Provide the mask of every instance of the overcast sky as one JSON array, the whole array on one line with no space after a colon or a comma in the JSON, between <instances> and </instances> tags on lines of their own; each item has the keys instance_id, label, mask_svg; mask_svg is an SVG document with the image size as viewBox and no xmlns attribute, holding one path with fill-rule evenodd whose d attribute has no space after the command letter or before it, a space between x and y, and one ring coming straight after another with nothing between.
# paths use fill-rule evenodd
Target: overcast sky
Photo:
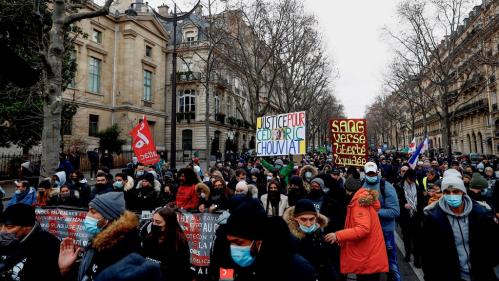
<instances>
[{"instance_id":1,"label":"overcast sky","mask_svg":"<svg viewBox=\"0 0 499 281\"><path fill-rule=\"evenodd\" d=\"M386 25L392 26L396 23L395 12L396 6L399 0L304 0L307 10L317 16L322 33L325 38L329 54L334 60L339 71L339 77L336 81L335 93L344 105L347 116L353 118L360 118L364 116L366 106L374 100L374 96L380 92L383 71L385 72L390 59L391 52L389 46L383 40L381 29ZM177 4L183 8L188 9L193 0L176 0ZM170 0L148 0L152 7L156 7L163 2L172 5Z\"/></svg>"}]
</instances>

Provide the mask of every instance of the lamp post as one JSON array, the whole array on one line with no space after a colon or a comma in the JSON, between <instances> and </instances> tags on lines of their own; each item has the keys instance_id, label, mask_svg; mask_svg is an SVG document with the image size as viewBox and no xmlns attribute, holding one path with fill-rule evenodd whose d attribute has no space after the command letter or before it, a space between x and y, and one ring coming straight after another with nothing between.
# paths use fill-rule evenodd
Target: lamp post
<instances>
[{"instance_id":1,"label":"lamp post","mask_svg":"<svg viewBox=\"0 0 499 281\"><path fill-rule=\"evenodd\" d=\"M177 26L177 21L183 20L187 18L195 11L196 7L200 4L200 0L195 5L189 12L184 13L180 15L177 15L176 3L174 1L174 9L172 17L167 17L163 16L156 12L153 8L149 6L147 2L145 4L151 10L155 17L163 21L173 23L173 42L172 65L172 100L171 125L171 131L170 138L171 136L170 157L170 169L176 169L176 101L176 85L177 79L176 75L177 65L177 34L176 30ZM137 12L133 8L134 5L144 5L144 3L138 2L134 2L136 3L131 3L130 8L125 11L125 14L132 16L138 16ZM166 80L168 78L167 71L165 71ZM166 48L168 48L168 41L166 44ZM166 93L165 96L166 99Z\"/></svg>"}]
</instances>

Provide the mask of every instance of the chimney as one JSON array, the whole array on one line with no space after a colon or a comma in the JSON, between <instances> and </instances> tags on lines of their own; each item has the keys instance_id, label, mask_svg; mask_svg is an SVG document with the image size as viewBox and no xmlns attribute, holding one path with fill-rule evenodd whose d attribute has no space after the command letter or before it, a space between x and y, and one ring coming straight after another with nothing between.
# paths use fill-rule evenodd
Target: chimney
<instances>
[{"instance_id":1,"label":"chimney","mask_svg":"<svg viewBox=\"0 0 499 281\"><path fill-rule=\"evenodd\" d=\"M158 13L162 16L166 17L169 16L169 6L165 5L167 4L163 4L158 7Z\"/></svg>"},{"instance_id":2,"label":"chimney","mask_svg":"<svg viewBox=\"0 0 499 281\"><path fill-rule=\"evenodd\" d=\"M194 13L201 16L202 14L202 5L200 4L198 5L197 5L194 12L196 12Z\"/></svg>"}]
</instances>

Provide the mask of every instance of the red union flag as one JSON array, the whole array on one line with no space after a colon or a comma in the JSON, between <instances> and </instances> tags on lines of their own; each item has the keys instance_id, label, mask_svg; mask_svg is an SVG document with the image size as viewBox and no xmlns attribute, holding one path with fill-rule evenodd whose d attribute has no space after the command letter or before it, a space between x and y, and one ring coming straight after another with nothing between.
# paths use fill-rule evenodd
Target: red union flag
<instances>
[{"instance_id":1,"label":"red union flag","mask_svg":"<svg viewBox=\"0 0 499 281\"><path fill-rule=\"evenodd\" d=\"M146 165L156 164L159 160L159 156L156 151L156 148L149 129L146 117L144 117L142 121L129 132L133 139L132 145L134 152L137 156L140 162Z\"/></svg>"}]
</instances>

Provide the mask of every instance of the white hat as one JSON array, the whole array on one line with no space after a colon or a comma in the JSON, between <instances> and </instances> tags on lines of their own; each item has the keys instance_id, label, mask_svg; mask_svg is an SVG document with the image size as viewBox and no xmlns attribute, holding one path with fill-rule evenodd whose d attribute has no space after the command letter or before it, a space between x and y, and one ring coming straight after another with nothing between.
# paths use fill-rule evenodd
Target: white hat
<instances>
[{"instance_id":1,"label":"white hat","mask_svg":"<svg viewBox=\"0 0 499 281\"><path fill-rule=\"evenodd\" d=\"M367 162L364 166L364 171L366 174L370 172L374 172L377 173L378 171L377 165L373 162Z\"/></svg>"},{"instance_id":2,"label":"white hat","mask_svg":"<svg viewBox=\"0 0 499 281\"><path fill-rule=\"evenodd\" d=\"M454 188L462 191L466 194L467 193L466 190L463 180L459 177L453 174L449 174L451 175L445 176L443 178L441 186L442 192L448 188Z\"/></svg>"}]
</instances>

